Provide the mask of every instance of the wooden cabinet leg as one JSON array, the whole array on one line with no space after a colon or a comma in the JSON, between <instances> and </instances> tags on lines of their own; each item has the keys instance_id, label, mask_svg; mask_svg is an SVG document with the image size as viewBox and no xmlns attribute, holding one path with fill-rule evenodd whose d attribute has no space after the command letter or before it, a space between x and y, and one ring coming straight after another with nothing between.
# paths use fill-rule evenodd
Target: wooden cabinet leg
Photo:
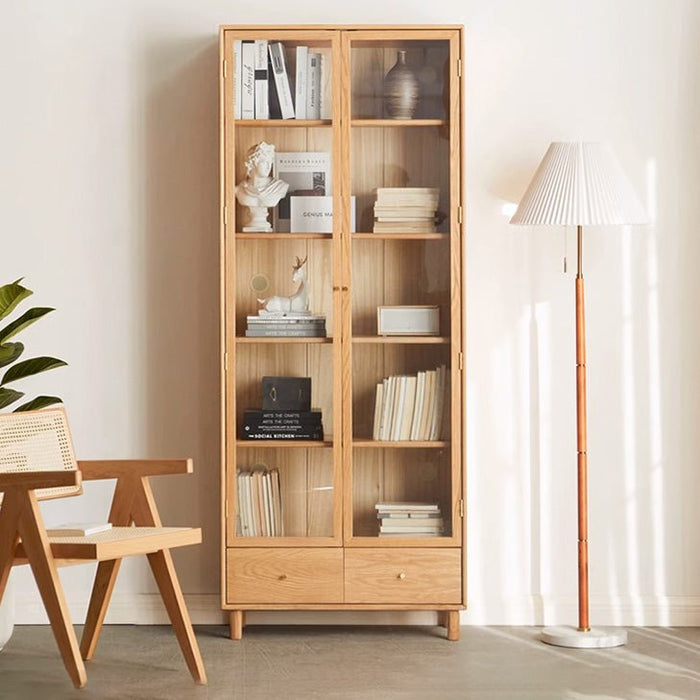
<instances>
[{"instance_id":1,"label":"wooden cabinet leg","mask_svg":"<svg viewBox=\"0 0 700 700\"><path fill-rule=\"evenodd\" d=\"M437 611L437 625L441 627L448 628L448 615L446 611Z\"/></svg>"},{"instance_id":2,"label":"wooden cabinet leg","mask_svg":"<svg viewBox=\"0 0 700 700\"><path fill-rule=\"evenodd\" d=\"M459 641L460 637L460 624L459 611L449 611L446 613L447 617L447 639L450 641Z\"/></svg>"},{"instance_id":3,"label":"wooden cabinet leg","mask_svg":"<svg viewBox=\"0 0 700 700\"><path fill-rule=\"evenodd\" d=\"M235 640L241 640L242 638L244 623L245 623L244 616L244 611L238 610L234 610L230 612L230 639Z\"/></svg>"}]
</instances>

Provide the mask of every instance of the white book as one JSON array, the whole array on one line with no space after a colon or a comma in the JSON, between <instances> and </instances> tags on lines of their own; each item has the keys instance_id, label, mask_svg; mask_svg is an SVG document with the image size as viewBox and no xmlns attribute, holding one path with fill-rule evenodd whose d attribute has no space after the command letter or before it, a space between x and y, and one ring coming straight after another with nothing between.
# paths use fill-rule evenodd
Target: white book
<instances>
[{"instance_id":1,"label":"white book","mask_svg":"<svg viewBox=\"0 0 700 700\"><path fill-rule=\"evenodd\" d=\"M395 377L390 376L384 380L384 393L383 391L384 402L381 432L381 440L384 441L389 440L391 435L391 423L394 403Z\"/></svg>"},{"instance_id":2,"label":"white book","mask_svg":"<svg viewBox=\"0 0 700 700\"><path fill-rule=\"evenodd\" d=\"M92 535L112 529L112 523L77 523L67 523L58 525L47 529L48 536L53 537L78 537Z\"/></svg>"},{"instance_id":3,"label":"white book","mask_svg":"<svg viewBox=\"0 0 700 700\"><path fill-rule=\"evenodd\" d=\"M268 44L267 40L255 40L255 119L269 119L268 60L267 61L268 49Z\"/></svg>"},{"instance_id":4,"label":"white book","mask_svg":"<svg viewBox=\"0 0 700 700\"><path fill-rule=\"evenodd\" d=\"M233 99L234 119L241 119L241 96L242 74L241 60L242 56L242 40L234 40L233 55Z\"/></svg>"},{"instance_id":5,"label":"white book","mask_svg":"<svg viewBox=\"0 0 700 700\"><path fill-rule=\"evenodd\" d=\"M425 389L425 372L421 371L417 372L416 393L412 418L410 435L409 440L418 440L418 434Z\"/></svg>"},{"instance_id":6,"label":"white book","mask_svg":"<svg viewBox=\"0 0 700 700\"><path fill-rule=\"evenodd\" d=\"M435 503L420 502L386 501L375 504L375 509L379 511L388 511L421 512L439 512L439 505Z\"/></svg>"},{"instance_id":7,"label":"white book","mask_svg":"<svg viewBox=\"0 0 700 700\"><path fill-rule=\"evenodd\" d=\"M242 472L238 470L236 482L237 500L237 521L238 523L237 532L239 536L246 536L247 534L248 525L245 519L243 487L243 482L244 476Z\"/></svg>"},{"instance_id":8,"label":"white book","mask_svg":"<svg viewBox=\"0 0 700 700\"><path fill-rule=\"evenodd\" d=\"M284 536L284 531L282 515L282 507L279 469L271 469L273 499L275 512L276 534L278 536Z\"/></svg>"},{"instance_id":9,"label":"white book","mask_svg":"<svg viewBox=\"0 0 700 700\"><path fill-rule=\"evenodd\" d=\"M320 118L326 120L332 119L332 50L328 47L323 47L316 50L321 54L321 79L320 102Z\"/></svg>"},{"instance_id":10,"label":"white book","mask_svg":"<svg viewBox=\"0 0 700 700\"><path fill-rule=\"evenodd\" d=\"M290 218L290 231L297 232L333 233L333 196L304 196L294 195L289 198ZM350 204L351 213L350 232L355 232L356 228L355 220L356 204L356 197L352 194Z\"/></svg>"},{"instance_id":11,"label":"white book","mask_svg":"<svg viewBox=\"0 0 700 700\"><path fill-rule=\"evenodd\" d=\"M309 52L307 58L306 113L308 119L320 119L321 115L321 54L314 52Z\"/></svg>"},{"instance_id":12,"label":"white book","mask_svg":"<svg viewBox=\"0 0 700 700\"><path fill-rule=\"evenodd\" d=\"M252 473L248 472L247 471L245 479L245 493L246 505L249 527L249 536L257 536L258 534L256 527L256 522L253 505L253 490Z\"/></svg>"},{"instance_id":13,"label":"white book","mask_svg":"<svg viewBox=\"0 0 700 700\"><path fill-rule=\"evenodd\" d=\"M445 389L446 368L442 364L437 370L436 392L435 401L433 409L432 421L430 437L431 440L439 440L442 430L442 424L441 426Z\"/></svg>"},{"instance_id":14,"label":"white book","mask_svg":"<svg viewBox=\"0 0 700 700\"><path fill-rule=\"evenodd\" d=\"M290 85L285 56L285 50L283 44L279 42L269 43L269 51L272 64L272 69L279 101L282 119L293 119L295 115L294 105Z\"/></svg>"},{"instance_id":15,"label":"white book","mask_svg":"<svg viewBox=\"0 0 700 700\"><path fill-rule=\"evenodd\" d=\"M428 370L426 373L426 385L424 402L421 420L420 435L419 440L424 441L429 440L435 390L436 370Z\"/></svg>"},{"instance_id":16,"label":"white book","mask_svg":"<svg viewBox=\"0 0 700 700\"><path fill-rule=\"evenodd\" d=\"M264 499L265 509L265 514L267 526L267 532L268 536L274 536L274 519L272 501L272 496L270 474L267 469L263 474Z\"/></svg>"},{"instance_id":17,"label":"white book","mask_svg":"<svg viewBox=\"0 0 700 700\"><path fill-rule=\"evenodd\" d=\"M243 40L241 52L241 119L255 119L255 42L252 40Z\"/></svg>"},{"instance_id":18,"label":"white book","mask_svg":"<svg viewBox=\"0 0 700 700\"><path fill-rule=\"evenodd\" d=\"M291 198L295 196L332 196L332 177L331 154L327 152L300 151L298 152L276 152L273 171L273 175L287 183L289 187L287 194L273 211L274 215L273 225L276 232L290 232Z\"/></svg>"},{"instance_id":19,"label":"white book","mask_svg":"<svg viewBox=\"0 0 700 700\"><path fill-rule=\"evenodd\" d=\"M395 441L399 440L403 407L405 399L406 380L406 376L398 376L395 378L396 382L396 390L394 396L394 407L392 415L391 433L390 440Z\"/></svg>"},{"instance_id":20,"label":"white book","mask_svg":"<svg viewBox=\"0 0 700 700\"><path fill-rule=\"evenodd\" d=\"M407 442L410 438L416 393L417 377L412 375L406 378L406 383L405 396L402 409L401 423L399 435L399 440Z\"/></svg>"},{"instance_id":21,"label":"white book","mask_svg":"<svg viewBox=\"0 0 700 700\"><path fill-rule=\"evenodd\" d=\"M295 111L296 119L306 119L307 81L307 70L308 50L308 46L298 46L296 49L296 70L295 93Z\"/></svg>"},{"instance_id":22,"label":"white book","mask_svg":"<svg viewBox=\"0 0 700 700\"><path fill-rule=\"evenodd\" d=\"M376 385L375 404L373 430L373 434L372 436L374 440L380 440L379 434L381 421L383 394L383 383L379 383Z\"/></svg>"}]
</instances>

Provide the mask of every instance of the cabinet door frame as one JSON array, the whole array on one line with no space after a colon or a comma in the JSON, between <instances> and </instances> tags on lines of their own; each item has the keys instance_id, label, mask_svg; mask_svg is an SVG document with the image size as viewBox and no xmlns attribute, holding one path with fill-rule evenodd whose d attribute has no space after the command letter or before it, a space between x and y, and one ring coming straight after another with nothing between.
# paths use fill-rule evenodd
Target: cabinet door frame
<instances>
[{"instance_id":1,"label":"cabinet door frame","mask_svg":"<svg viewBox=\"0 0 700 700\"><path fill-rule=\"evenodd\" d=\"M345 546L378 547L463 547L465 512L465 459L463 441L464 396L463 391L464 363L463 291L462 282L463 264L463 183L462 140L463 130L462 53L463 31L461 27L387 27L342 28L342 135L341 144L343 216L342 222L343 350L343 465L344 473L343 538ZM350 197L352 193L351 161L352 155L352 48L354 43L364 41L390 46L408 41L446 41L449 47L448 74L449 104L447 112L447 124L449 144L449 200L450 332L449 345L451 394L450 457L450 482L452 532L450 536L431 538L398 538L360 537L353 535L353 414L352 255L352 235L350 231Z\"/></svg>"}]
</instances>

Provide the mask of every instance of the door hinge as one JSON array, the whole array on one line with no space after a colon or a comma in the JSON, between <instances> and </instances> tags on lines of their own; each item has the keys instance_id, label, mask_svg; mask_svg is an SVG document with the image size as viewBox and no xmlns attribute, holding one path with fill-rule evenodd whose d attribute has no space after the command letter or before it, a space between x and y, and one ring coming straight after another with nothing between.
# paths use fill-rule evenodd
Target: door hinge
<instances>
[{"instance_id":1,"label":"door hinge","mask_svg":"<svg viewBox=\"0 0 700 700\"><path fill-rule=\"evenodd\" d=\"M228 353L224 353L224 370L227 371L228 371Z\"/></svg>"},{"instance_id":2,"label":"door hinge","mask_svg":"<svg viewBox=\"0 0 700 700\"><path fill-rule=\"evenodd\" d=\"M224 206L223 210L223 214L224 226L227 226L228 220L227 206Z\"/></svg>"},{"instance_id":3,"label":"door hinge","mask_svg":"<svg viewBox=\"0 0 700 700\"><path fill-rule=\"evenodd\" d=\"M457 60L457 73L458 77L461 77L462 75L462 62L461 58Z\"/></svg>"},{"instance_id":4,"label":"door hinge","mask_svg":"<svg viewBox=\"0 0 700 700\"><path fill-rule=\"evenodd\" d=\"M226 78L227 76L227 61L225 60L224 59L222 69L223 77Z\"/></svg>"},{"instance_id":5,"label":"door hinge","mask_svg":"<svg viewBox=\"0 0 700 700\"><path fill-rule=\"evenodd\" d=\"M459 352L458 355L458 362L459 370L463 372L464 367L463 354L463 352Z\"/></svg>"},{"instance_id":6,"label":"door hinge","mask_svg":"<svg viewBox=\"0 0 700 700\"><path fill-rule=\"evenodd\" d=\"M464 501L465 500L461 499L459 501L459 513L461 518L464 518Z\"/></svg>"},{"instance_id":7,"label":"door hinge","mask_svg":"<svg viewBox=\"0 0 700 700\"><path fill-rule=\"evenodd\" d=\"M459 205L458 208L458 223L461 224L463 223L463 209L461 205Z\"/></svg>"}]
</instances>

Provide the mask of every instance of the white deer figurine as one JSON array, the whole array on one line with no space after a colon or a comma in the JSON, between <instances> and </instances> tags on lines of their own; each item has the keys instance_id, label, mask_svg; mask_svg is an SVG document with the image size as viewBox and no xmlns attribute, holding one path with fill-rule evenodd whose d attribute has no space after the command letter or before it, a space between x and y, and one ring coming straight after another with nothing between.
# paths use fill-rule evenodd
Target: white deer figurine
<instances>
[{"instance_id":1,"label":"white deer figurine","mask_svg":"<svg viewBox=\"0 0 700 700\"><path fill-rule=\"evenodd\" d=\"M296 263L293 267L292 283L299 283L299 286L294 294L288 297L280 296L273 296L267 299L258 299L258 302L264 305L265 311L279 313L306 313L309 309L309 289L307 283L307 278L305 266L308 256L301 260L296 256Z\"/></svg>"}]
</instances>

